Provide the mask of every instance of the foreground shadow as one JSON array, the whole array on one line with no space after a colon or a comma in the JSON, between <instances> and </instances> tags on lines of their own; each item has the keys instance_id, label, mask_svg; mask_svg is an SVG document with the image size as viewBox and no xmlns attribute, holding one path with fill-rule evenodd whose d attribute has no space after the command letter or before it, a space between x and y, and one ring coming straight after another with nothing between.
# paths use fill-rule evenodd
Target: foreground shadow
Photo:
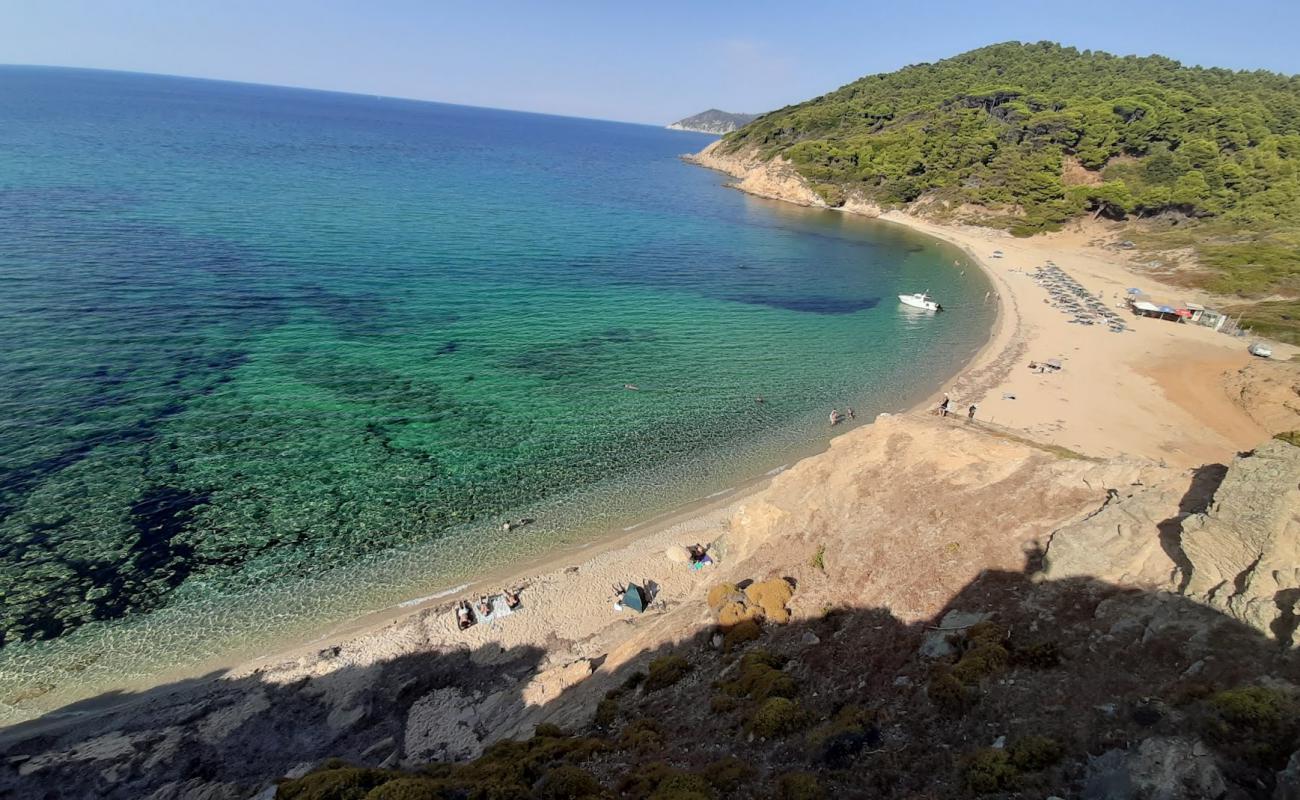
<instances>
[{"instance_id":1,"label":"foreground shadow","mask_svg":"<svg viewBox=\"0 0 1300 800\"><path fill-rule=\"evenodd\" d=\"M628 657L616 648L588 677L539 687L539 677L561 672L537 648L504 651L492 646L446 654L407 655L371 665L332 665L326 652L315 675L276 685L257 675L237 680L201 680L150 690L116 710L29 723L3 731L0 797L245 798L274 791L273 780L308 771L330 756L370 769L317 772L312 797L359 797L405 773L404 794L378 792L371 797L841 797L934 798L988 796L1140 797L1143 775L1191 781L1182 796L1273 797L1278 772L1300 744L1293 689L1300 679L1296 655L1254 629L1178 595L1132 590L1089 579L1040 581L1032 574L1041 554L1028 553L1025 571L985 573L959 591L933 619L906 624L885 609L854 607L850 590L841 606L801 609L797 592L791 606L802 617L789 623L734 627L725 639L710 625L678 642ZM508 737L526 738L543 722L582 736L582 746L499 751L490 743ZM826 578L804 572L798 592ZM489 754L473 768L428 764L465 764L485 751ZM335 777L352 788L333 792ZM667 791L693 785L695 794Z\"/></svg>"}]
</instances>

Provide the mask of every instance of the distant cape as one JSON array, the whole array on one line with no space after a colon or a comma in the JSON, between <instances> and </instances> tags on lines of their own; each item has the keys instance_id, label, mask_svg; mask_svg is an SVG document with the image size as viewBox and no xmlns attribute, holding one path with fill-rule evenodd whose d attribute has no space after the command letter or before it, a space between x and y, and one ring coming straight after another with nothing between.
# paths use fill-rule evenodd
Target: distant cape
<instances>
[{"instance_id":1,"label":"distant cape","mask_svg":"<svg viewBox=\"0 0 1300 800\"><path fill-rule=\"evenodd\" d=\"M718 134L729 133L742 127L757 118L758 115L725 112L715 109L710 109L701 113L683 119L666 126L670 129Z\"/></svg>"}]
</instances>

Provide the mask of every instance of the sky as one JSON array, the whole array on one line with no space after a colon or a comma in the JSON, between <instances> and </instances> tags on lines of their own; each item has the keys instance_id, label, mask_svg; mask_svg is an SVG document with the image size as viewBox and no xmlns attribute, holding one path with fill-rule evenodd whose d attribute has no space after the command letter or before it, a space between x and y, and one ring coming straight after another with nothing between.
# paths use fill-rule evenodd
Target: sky
<instances>
[{"instance_id":1,"label":"sky","mask_svg":"<svg viewBox=\"0 0 1300 800\"><path fill-rule=\"evenodd\" d=\"M995 42L1049 40L1122 54L1162 54L1190 64L1300 74L1300 0L1145 0L1115 5L1030 0L847 2L619 0L373 0L364 4L353 0L0 0L0 64L60 65L180 75L333 90L663 125L711 107L757 113L817 96L864 75L943 58Z\"/></svg>"}]
</instances>

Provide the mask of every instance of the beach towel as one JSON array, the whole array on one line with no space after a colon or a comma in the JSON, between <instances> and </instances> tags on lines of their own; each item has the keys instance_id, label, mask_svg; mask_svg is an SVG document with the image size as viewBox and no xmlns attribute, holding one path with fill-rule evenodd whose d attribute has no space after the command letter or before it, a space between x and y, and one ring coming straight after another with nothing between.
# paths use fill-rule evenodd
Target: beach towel
<instances>
[{"instance_id":1,"label":"beach towel","mask_svg":"<svg viewBox=\"0 0 1300 800\"><path fill-rule=\"evenodd\" d=\"M488 599L491 606L491 612L485 615L477 608L477 602L475 602L472 613L477 623L484 623L499 619L514 613L515 609L511 609L503 596L498 595Z\"/></svg>"}]
</instances>

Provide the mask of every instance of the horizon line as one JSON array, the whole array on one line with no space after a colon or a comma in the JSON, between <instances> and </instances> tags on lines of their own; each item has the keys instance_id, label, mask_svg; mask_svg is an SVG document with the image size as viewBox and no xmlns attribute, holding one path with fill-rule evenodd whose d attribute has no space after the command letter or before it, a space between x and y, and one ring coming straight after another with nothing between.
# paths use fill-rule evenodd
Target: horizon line
<instances>
[{"instance_id":1,"label":"horizon line","mask_svg":"<svg viewBox=\"0 0 1300 800\"><path fill-rule=\"evenodd\" d=\"M667 129L668 123L652 123L540 111L451 102L433 99L287 84L269 83L194 75L151 72L136 70L52 64L0 63L0 69L17 68L80 71L200 81L266 88L324 93L355 97L371 97L376 99L431 104L465 108L540 116Z\"/></svg>"}]
</instances>

